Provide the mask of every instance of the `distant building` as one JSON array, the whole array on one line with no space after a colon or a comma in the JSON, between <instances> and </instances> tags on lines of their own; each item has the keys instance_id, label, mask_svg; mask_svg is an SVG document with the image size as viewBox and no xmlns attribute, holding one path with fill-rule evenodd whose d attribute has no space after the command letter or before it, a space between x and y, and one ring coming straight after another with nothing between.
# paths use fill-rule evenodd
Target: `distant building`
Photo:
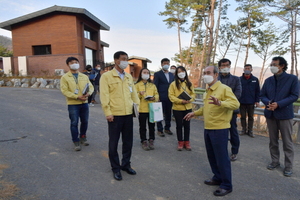
<instances>
[{"instance_id":1,"label":"distant building","mask_svg":"<svg viewBox=\"0 0 300 200\"><path fill-rule=\"evenodd\" d=\"M128 66L125 70L127 73L131 74L134 80L137 80L141 69L144 68L148 68L147 64L148 62L151 63L152 61L146 58L137 56L130 56L128 59L129 68ZM107 63L105 69L103 70L104 72L107 71L111 70L114 67L115 63L113 62L109 62L111 63Z\"/></svg>"},{"instance_id":2,"label":"distant building","mask_svg":"<svg viewBox=\"0 0 300 200\"><path fill-rule=\"evenodd\" d=\"M8 30L12 32L12 43L14 56L12 62L12 70L15 75L20 69L20 59L23 63L22 66L26 65L27 74L31 75L44 74L54 74L56 70L68 70L65 61L67 57L72 56L79 58L81 66L80 71L88 64L94 65L99 62L104 68L104 47L109 47L109 44L101 41L100 30L104 30L109 31L110 27L85 9L81 8L65 7L56 5L51 7L0 23L0 28ZM23 60L18 58L23 56Z\"/></svg>"}]
</instances>

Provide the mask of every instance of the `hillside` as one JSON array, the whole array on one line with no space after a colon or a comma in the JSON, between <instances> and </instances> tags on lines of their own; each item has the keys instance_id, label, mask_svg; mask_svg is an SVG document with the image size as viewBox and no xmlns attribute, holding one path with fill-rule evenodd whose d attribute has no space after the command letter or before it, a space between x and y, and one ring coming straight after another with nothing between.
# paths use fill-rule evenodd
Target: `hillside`
<instances>
[{"instance_id":1,"label":"hillside","mask_svg":"<svg viewBox=\"0 0 300 200\"><path fill-rule=\"evenodd\" d=\"M12 39L8 37L0 35L0 45L5 47L9 50L12 51Z\"/></svg>"}]
</instances>

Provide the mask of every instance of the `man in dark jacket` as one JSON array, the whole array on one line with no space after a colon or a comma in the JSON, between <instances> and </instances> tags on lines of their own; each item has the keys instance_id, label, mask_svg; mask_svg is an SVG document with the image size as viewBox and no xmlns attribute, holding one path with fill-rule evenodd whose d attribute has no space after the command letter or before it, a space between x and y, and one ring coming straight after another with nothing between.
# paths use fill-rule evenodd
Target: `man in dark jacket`
<instances>
[{"instance_id":1,"label":"man in dark jacket","mask_svg":"<svg viewBox=\"0 0 300 200\"><path fill-rule=\"evenodd\" d=\"M219 80L224 84L230 87L235 95L237 99L239 99L241 95L242 89L241 90L241 85L239 77L230 74L231 61L229 59L223 58L225 59L221 59L218 63L218 66L220 71ZM237 125L236 121L238 110L234 110L236 111L233 111L233 115L231 120L230 123L231 127L229 128L230 136L230 142L232 146L231 151L230 160L233 161L237 160L237 156L239 149L240 144L239 135L237 129Z\"/></svg>"},{"instance_id":2,"label":"man in dark jacket","mask_svg":"<svg viewBox=\"0 0 300 200\"><path fill-rule=\"evenodd\" d=\"M163 127L162 122L157 122L157 128L158 132L157 132L159 136L164 137L164 132L170 135L174 134L170 130L171 125L171 121L172 103L169 99L168 94L169 85L174 81L174 75L168 71L170 66L170 61L167 57L161 60L161 62L162 70L158 71L159 72L154 73L154 84L156 85L159 95L160 102L162 102L163 111L165 123L164 130L163 132Z\"/></svg>"},{"instance_id":3,"label":"man in dark jacket","mask_svg":"<svg viewBox=\"0 0 300 200\"><path fill-rule=\"evenodd\" d=\"M265 115L269 132L269 136L270 140L269 147L270 152L272 161L267 167L267 169L272 170L280 166L279 159L280 152L279 149L279 131L281 134L283 145L283 149L285 156L284 163L285 167L283 172L284 176L290 177L292 175L293 161L294 157L293 142L291 137L292 133L292 125L294 116L293 107L293 102L297 101L299 95L299 91L298 80L296 76L291 74L286 74L287 66L287 61L282 57L273 57L270 68L271 72L275 75L266 79L264 84L261 90L260 96L261 100L265 105L264 115Z\"/></svg>"},{"instance_id":4,"label":"man in dark jacket","mask_svg":"<svg viewBox=\"0 0 300 200\"><path fill-rule=\"evenodd\" d=\"M240 109L241 119L242 131L240 135L248 134L250 137L254 137L253 132L253 126L254 118L253 120L254 110L254 106L258 107L259 105L259 97L260 89L259 82L258 78L252 75L252 65L247 63L244 67L244 72L242 76L240 78L242 88L242 92L241 96L239 100L240 104ZM248 124L246 120L246 119L248 116Z\"/></svg>"},{"instance_id":5,"label":"man in dark jacket","mask_svg":"<svg viewBox=\"0 0 300 200\"><path fill-rule=\"evenodd\" d=\"M92 103L98 103L95 101L95 97L96 95L99 91L99 84L101 75L100 73L101 69L100 64L97 64L94 69L95 76L94 81L94 92L92 96Z\"/></svg>"}]
</instances>

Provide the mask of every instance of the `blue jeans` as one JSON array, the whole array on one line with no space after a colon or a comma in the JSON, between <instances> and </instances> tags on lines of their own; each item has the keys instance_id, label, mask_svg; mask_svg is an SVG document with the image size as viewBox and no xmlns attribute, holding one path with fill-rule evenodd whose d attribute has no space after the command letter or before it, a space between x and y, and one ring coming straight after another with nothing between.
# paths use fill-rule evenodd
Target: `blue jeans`
<instances>
[{"instance_id":1,"label":"blue jeans","mask_svg":"<svg viewBox=\"0 0 300 200\"><path fill-rule=\"evenodd\" d=\"M69 117L71 121L70 127L72 139L73 142L77 142L79 141L79 137L78 136L82 137L86 137L86 133L88 126L89 108L88 104L86 103L82 104L76 105L68 105ZM81 122L80 127L80 133L79 135L78 127L79 117Z\"/></svg>"},{"instance_id":2,"label":"blue jeans","mask_svg":"<svg viewBox=\"0 0 300 200\"><path fill-rule=\"evenodd\" d=\"M228 129L212 130L205 129L204 132L204 136L207 155L211 168L212 171L214 175L212 179L221 182L220 188L228 190L233 188L232 187L231 167L230 158L229 160L227 145L228 147Z\"/></svg>"}]
</instances>

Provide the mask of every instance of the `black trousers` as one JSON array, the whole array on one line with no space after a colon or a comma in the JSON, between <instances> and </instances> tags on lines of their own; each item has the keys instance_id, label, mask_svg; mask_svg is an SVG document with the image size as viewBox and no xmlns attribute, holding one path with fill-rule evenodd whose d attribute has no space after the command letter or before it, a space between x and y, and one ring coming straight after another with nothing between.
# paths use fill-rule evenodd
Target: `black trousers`
<instances>
[{"instance_id":1,"label":"black trousers","mask_svg":"<svg viewBox=\"0 0 300 200\"><path fill-rule=\"evenodd\" d=\"M181 111L175 110L173 110L173 114L176 122L176 126L177 140L180 141L189 141L190 135L190 121L183 120L184 116L188 113L192 112L191 108L190 110ZM183 133L182 129L184 129L184 136L183 138Z\"/></svg>"},{"instance_id":2,"label":"black trousers","mask_svg":"<svg viewBox=\"0 0 300 200\"><path fill-rule=\"evenodd\" d=\"M246 131L249 130L247 131L252 131L253 127L254 119L253 117L254 113L254 104L241 104L240 107L241 120L242 130ZM248 116L248 123L247 125L246 119Z\"/></svg>"},{"instance_id":3,"label":"black trousers","mask_svg":"<svg viewBox=\"0 0 300 200\"><path fill-rule=\"evenodd\" d=\"M170 130L171 124L172 108L172 102L169 100L161 100L163 109L164 120L165 122L164 130ZM157 122L157 130L163 132L163 127L162 122Z\"/></svg>"},{"instance_id":4,"label":"black trousers","mask_svg":"<svg viewBox=\"0 0 300 200\"><path fill-rule=\"evenodd\" d=\"M130 161L132 149L133 139L133 116L131 115L127 115L125 116L114 116L114 121L112 122L108 122L109 144L109 158L111 166L113 172L117 172L121 169L125 169L131 167L130 165ZM118 144L121 133L122 133L122 162L120 166L120 162L117 147L118 149Z\"/></svg>"},{"instance_id":5,"label":"black trousers","mask_svg":"<svg viewBox=\"0 0 300 200\"><path fill-rule=\"evenodd\" d=\"M149 113L139 113L139 130L141 142L147 140L146 131L147 133L147 129L146 127L148 121L149 135L149 139L155 140L155 123L150 123L149 118Z\"/></svg>"}]
</instances>

